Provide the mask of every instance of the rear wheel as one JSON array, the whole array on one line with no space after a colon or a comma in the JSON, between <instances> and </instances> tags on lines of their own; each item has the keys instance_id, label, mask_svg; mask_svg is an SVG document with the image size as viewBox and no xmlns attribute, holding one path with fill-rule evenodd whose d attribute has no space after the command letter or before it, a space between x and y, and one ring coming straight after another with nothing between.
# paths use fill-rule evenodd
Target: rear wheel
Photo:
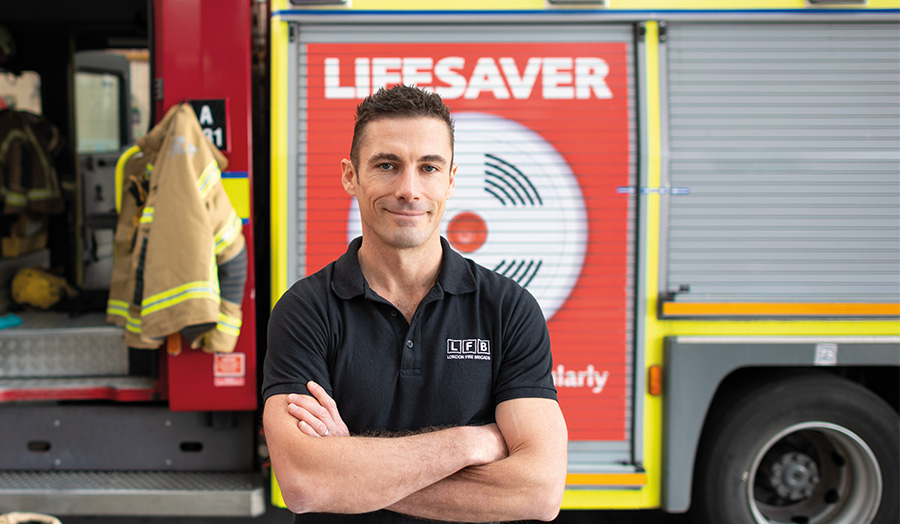
<instances>
[{"instance_id":1,"label":"rear wheel","mask_svg":"<svg viewBox=\"0 0 900 524\"><path fill-rule=\"evenodd\" d=\"M896 457L900 424L897 413L879 397L857 383L825 373L806 373L784 377L743 389L721 403L711 413L706 435L701 444L694 494L695 517L699 522L718 523L840 524L895 523L899 521L897 494L900 487Z\"/></svg>"}]
</instances>

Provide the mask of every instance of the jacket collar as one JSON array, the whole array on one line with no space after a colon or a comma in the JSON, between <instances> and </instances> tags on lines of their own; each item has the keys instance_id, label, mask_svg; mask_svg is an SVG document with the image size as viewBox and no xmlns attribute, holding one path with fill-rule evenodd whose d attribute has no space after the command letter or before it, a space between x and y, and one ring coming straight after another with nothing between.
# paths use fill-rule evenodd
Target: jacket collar
<instances>
[{"instance_id":1,"label":"jacket collar","mask_svg":"<svg viewBox=\"0 0 900 524\"><path fill-rule=\"evenodd\" d=\"M462 294L475 291L476 287L475 277L466 259L453 250L445 239L441 236L442 254L441 268L435 286L442 297L444 292L452 294ZM341 299L348 300L357 296L365 295L368 286L362 273L358 258L358 251L362 243L362 237L358 237L350 243L346 252L335 262L332 289Z\"/></svg>"}]
</instances>

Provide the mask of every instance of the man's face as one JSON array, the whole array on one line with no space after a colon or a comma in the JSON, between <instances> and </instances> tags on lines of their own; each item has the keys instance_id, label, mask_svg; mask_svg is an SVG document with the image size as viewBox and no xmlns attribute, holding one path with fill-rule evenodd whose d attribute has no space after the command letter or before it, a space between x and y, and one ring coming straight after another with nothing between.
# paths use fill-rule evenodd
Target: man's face
<instances>
[{"instance_id":1,"label":"man's face","mask_svg":"<svg viewBox=\"0 0 900 524\"><path fill-rule=\"evenodd\" d=\"M452 164L452 154L449 131L445 122L433 117L413 117L409 118L386 118L373 121L366 125L359 150L358 167L345 158L342 162L342 181L347 194L357 197L365 242L373 242L389 248L404 249L417 247L437 238L447 199L453 194L457 164Z\"/></svg>"}]
</instances>

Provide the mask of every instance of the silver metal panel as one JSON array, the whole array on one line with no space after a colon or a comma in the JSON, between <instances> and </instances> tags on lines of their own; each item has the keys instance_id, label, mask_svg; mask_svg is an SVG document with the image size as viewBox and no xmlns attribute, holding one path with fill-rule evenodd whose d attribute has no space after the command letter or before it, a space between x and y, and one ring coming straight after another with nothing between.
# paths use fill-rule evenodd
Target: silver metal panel
<instances>
[{"instance_id":1,"label":"silver metal panel","mask_svg":"<svg viewBox=\"0 0 900 524\"><path fill-rule=\"evenodd\" d=\"M768 24L705 24L669 23L664 77L667 84L668 164L669 186L690 188L690 194L668 196L667 243L660 291L677 292L676 301L749 301L894 302L900 300L900 148L900 28L896 23Z\"/></svg>"},{"instance_id":2,"label":"silver metal panel","mask_svg":"<svg viewBox=\"0 0 900 524\"><path fill-rule=\"evenodd\" d=\"M0 378L123 375L128 375L128 351L124 341L124 329L107 324L102 313L95 313L71 317L67 314L54 312L27 312L19 314L23 321L22 325L15 328L0 330Z\"/></svg>"},{"instance_id":3,"label":"silver metal panel","mask_svg":"<svg viewBox=\"0 0 900 524\"><path fill-rule=\"evenodd\" d=\"M289 93L290 114L297 117L289 123L289 146L294 152L289 163L288 182L290 233L287 247L289 254L288 282L302 277L305 264L304 241L307 179L305 151L307 94L304 89L307 74L306 45L313 43L496 42L626 42L629 46L628 110L630 126L629 186L637 187L637 119L636 84L632 25L622 24L555 23L525 24L455 24L452 32L444 31L446 20L418 20L413 24L398 23L394 17L387 24L382 16L377 23L343 23L338 19L287 18L301 22L292 24L296 38L290 52ZM605 471L612 464L630 464L642 458L633 456L635 448L633 440L641 431L635 431L634 354L635 269L627 267L627 321L622 327L626 340L627 375L626 416L626 437L624 442L600 442L590 451L575 450L570 465L574 471ZM627 259L636 260L635 249L637 233L637 194L621 196L628 199Z\"/></svg>"},{"instance_id":4,"label":"silver metal panel","mask_svg":"<svg viewBox=\"0 0 900 524\"><path fill-rule=\"evenodd\" d=\"M572 441L568 443L568 458L569 462L568 473L576 474L581 473L634 473L639 469L630 462L622 462L622 457L627 456L631 449L631 443L624 442Z\"/></svg>"},{"instance_id":5,"label":"silver metal panel","mask_svg":"<svg viewBox=\"0 0 900 524\"><path fill-rule=\"evenodd\" d=\"M632 395L635 402L633 444L633 462L643 464L644 436L643 426L644 416L644 393L646 389L646 366L645 357L647 309L646 300L637 300L632 308L636 315L634 344L636 349L633 366L634 388ZM639 161L637 165L635 188L648 186L650 160L649 155L649 140L647 120L647 112L643 111L639 122L635 119L636 127L639 131L637 139L638 143ZM643 73L647 68L647 48L645 40L642 36L636 43L636 60L637 68L636 105L643 108L648 107L648 94L647 75ZM632 209L636 228L633 246L647 246L648 222L645 217L647 206L647 195L640 194ZM639 251L631 258L636 261L637 277L633 280L636 298L646 296L648 274L646 257L639 256ZM639 35L646 30L643 24L638 30Z\"/></svg>"},{"instance_id":6,"label":"silver metal panel","mask_svg":"<svg viewBox=\"0 0 900 524\"><path fill-rule=\"evenodd\" d=\"M121 472L36 472L14 471L0 473L0 512L13 511L36 511L60 516L77 515L104 516L243 516L254 517L264 514L266 506L261 474L255 473Z\"/></svg>"},{"instance_id":7,"label":"silver metal panel","mask_svg":"<svg viewBox=\"0 0 900 524\"><path fill-rule=\"evenodd\" d=\"M0 470L132 471L137 470L182 471L235 471L252 469L256 412L213 413L195 412L171 412L164 406L128 405L59 405L15 403L0 406L0 425L5 453L0 456Z\"/></svg>"}]
</instances>

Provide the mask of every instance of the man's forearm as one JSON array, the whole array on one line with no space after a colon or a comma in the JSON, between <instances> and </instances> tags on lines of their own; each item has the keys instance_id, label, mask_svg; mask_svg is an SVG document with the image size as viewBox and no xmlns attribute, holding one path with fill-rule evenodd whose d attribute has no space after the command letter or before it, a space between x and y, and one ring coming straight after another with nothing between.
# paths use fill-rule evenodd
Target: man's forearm
<instances>
[{"instance_id":1,"label":"man's forearm","mask_svg":"<svg viewBox=\"0 0 900 524\"><path fill-rule=\"evenodd\" d=\"M498 407L498 422L509 446L509 457L486 465L466 468L399 501L388 509L421 518L463 522L477 522L523 520L553 520L558 513L564 489L567 464L567 441L565 423L555 402L541 399L522 399L507 402Z\"/></svg>"},{"instance_id":2,"label":"man's forearm","mask_svg":"<svg viewBox=\"0 0 900 524\"><path fill-rule=\"evenodd\" d=\"M289 508L296 512L362 513L384 508L470 465L487 463L500 458L498 440L502 446L502 438L496 428L461 427L396 438L339 437L318 438L303 434L297 426L296 419L287 414L287 400L274 397L267 402L264 420L275 472Z\"/></svg>"},{"instance_id":3,"label":"man's forearm","mask_svg":"<svg viewBox=\"0 0 900 524\"><path fill-rule=\"evenodd\" d=\"M549 479L536 464L526 464L525 457L519 456L482 466L468 467L455 474L418 491L390 506L390 510L419 518L460 522L483 522L525 520L553 520L559 509L559 504L549 501L555 497L535 496L557 490L560 484L558 479ZM534 475L523 472L530 469Z\"/></svg>"}]
</instances>

